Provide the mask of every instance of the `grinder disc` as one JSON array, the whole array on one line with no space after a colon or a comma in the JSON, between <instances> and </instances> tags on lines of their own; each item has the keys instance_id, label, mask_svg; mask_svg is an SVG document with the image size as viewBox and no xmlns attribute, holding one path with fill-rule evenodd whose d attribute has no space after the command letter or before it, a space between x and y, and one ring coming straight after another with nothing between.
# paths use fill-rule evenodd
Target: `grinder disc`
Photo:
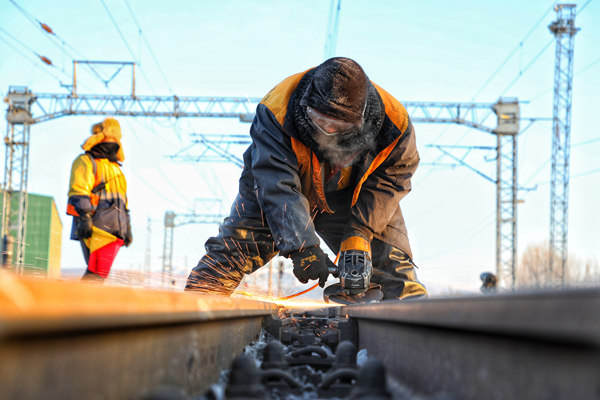
<instances>
[{"instance_id":1,"label":"grinder disc","mask_svg":"<svg viewBox=\"0 0 600 400\"><path fill-rule=\"evenodd\" d=\"M325 288L323 292L323 297L326 303L333 302L346 305L355 304L373 303L380 301L383 297L383 293L379 284L370 283L368 289L362 293L350 295L349 290L344 288L338 283L336 283Z\"/></svg>"}]
</instances>

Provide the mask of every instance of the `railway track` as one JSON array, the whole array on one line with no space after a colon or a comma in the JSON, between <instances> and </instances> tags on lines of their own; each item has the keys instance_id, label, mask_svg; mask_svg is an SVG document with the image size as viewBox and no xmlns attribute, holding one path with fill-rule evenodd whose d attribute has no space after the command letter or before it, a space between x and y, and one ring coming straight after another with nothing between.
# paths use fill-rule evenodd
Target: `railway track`
<instances>
[{"instance_id":1,"label":"railway track","mask_svg":"<svg viewBox=\"0 0 600 400\"><path fill-rule=\"evenodd\" d=\"M600 289L556 292L430 299L418 301L356 305L316 310L284 309L272 303L210 296L58 282L33 281L1 278L0 286L0 399L141 399L165 387L173 388L188 399L199 398L217 381L221 372L230 368L235 357L265 332L289 346L311 346L318 343L335 351L340 342L349 341L383 362L389 378L399 382L417 398L431 398L443 392L456 399L600 399ZM296 349L296 357L318 357L313 353ZM329 351L320 362L336 363ZM292 364L302 362L290 358Z\"/></svg>"}]
</instances>

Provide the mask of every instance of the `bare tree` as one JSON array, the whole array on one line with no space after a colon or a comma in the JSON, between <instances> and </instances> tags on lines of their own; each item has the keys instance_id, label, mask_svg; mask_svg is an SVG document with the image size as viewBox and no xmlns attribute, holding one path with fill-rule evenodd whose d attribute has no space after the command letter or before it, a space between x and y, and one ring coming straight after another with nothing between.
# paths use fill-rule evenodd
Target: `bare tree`
<instances>
[{"instance_id":1,"label":"bare tree","mask_svg":"<svg viewBox=\"0 0 600 400\"><path fill-rule=\"evenodd\" d=\"M517 284L519 288L557 288L562 286L562 270L561 261L557 258L554 259L553 268L550 267L550 253L548 241L528 245L521 257L521 261L516 273ZM596 284L600 283L600 268L597 260L588 260L584 262L570 254L564 273L564 281L566 286L579 286L583 284Z\"/></svg>"}]
</instances>

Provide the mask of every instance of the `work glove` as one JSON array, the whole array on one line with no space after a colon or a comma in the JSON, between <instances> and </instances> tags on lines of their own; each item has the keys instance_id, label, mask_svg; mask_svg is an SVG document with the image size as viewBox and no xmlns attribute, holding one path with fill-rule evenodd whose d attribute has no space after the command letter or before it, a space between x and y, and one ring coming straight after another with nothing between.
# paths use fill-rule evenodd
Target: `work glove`
<instances>
[{"instance_id":1,"label":"work glove","mask_svg":"<svg viewBox=\"0 0 600 400\"><path fill-rule=\"evenodd\" d=\"M320 248L318 245L304 249L303 251L295 251L290 254L290 257L293 261L293 272L297 279L302 283L306 283L310 280L318 279L320 288L324 286L329 274L329 267L333 268L337 268L333 262L328 257Z\"/></svg>"},{"instance_id":2,"label":"work glove","mask_svg":"<svg viewBox=\"0 0 600 400\"><path fill-rule=\"evenodd\" d=\"M128 248L131 244L133 240L132 232L130 223L128 223L127 226L127 232L124 239L124 245Z\"/></svg>"},{"instance_id":3,"label":"work glove","mask_svg":"<svg viewBox=\"0 0 600 400\"><path fill-rule=\"evenodd\" d=\"M79 217L79 221L78 226L76 232L77 236L81 239L89 239L92 235L92 225L93 227L92 212L83 212Z\"/></svg>"}]
</instances>

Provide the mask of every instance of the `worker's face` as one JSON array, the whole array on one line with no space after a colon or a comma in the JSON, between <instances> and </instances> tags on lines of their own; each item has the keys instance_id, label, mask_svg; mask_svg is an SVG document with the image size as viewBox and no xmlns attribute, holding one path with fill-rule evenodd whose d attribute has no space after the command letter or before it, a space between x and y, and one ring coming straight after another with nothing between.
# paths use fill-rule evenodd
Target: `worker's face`
<instances>
[{"instance_id":1,"label":"worker's face","mask_svg":"<svg viewBox=\"0 0 600 400\"><path fill-rule=\"evenodd\" d=\"M306 107L307 113L310 119L317 128L324 134L328 136L332 136L337 135L344 132L349 131L355 128L361 128L353 124L336 118L330 117L320 113L311 107Z\"/></svg>"}]
</instances>

